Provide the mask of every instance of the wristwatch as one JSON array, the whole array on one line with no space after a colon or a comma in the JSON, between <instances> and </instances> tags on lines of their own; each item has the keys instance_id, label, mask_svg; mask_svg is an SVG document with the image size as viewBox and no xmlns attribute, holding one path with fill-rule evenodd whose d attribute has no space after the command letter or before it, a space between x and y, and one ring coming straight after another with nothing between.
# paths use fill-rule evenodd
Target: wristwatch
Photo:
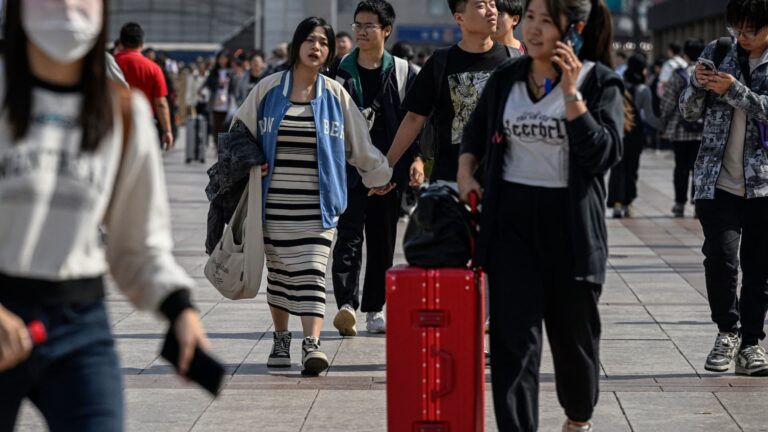
<instances>
[{"instance_id":1,"label":"wristwatch","mask_svg":"<svg viewBox=\"0 0 768 432\"><path fill-rule=\"evenodd\" d=\"M571 95L567 95L563 98L565 103L578 102L584 101L583 94L582 96L581 92L577 91L575 94Z\"/></svg>"}]
</instances>

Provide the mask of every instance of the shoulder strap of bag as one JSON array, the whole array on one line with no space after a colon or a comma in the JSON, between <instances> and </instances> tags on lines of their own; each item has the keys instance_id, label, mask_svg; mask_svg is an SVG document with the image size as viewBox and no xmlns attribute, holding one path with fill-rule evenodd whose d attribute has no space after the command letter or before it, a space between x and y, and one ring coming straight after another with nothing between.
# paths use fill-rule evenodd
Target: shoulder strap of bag
<instances>
[{"instance_id":1,"label":"shoulder strap of bag","mask_svg":"<svg viewBox=\"0 0 768 432\"><path fill-rule=\"evenodd\" d=\"M713 57L713 62L717 68L722 62L734 43L730 37L722 37L718 39L715 47Z\"/></svg>"},{"instance_id":2,"label":"shoulder strap of bag","mask_svg":"<svg viewBox=\"0 0 768 432\"><path fill-rule=\"evenodd\" d=\"M408 81L409 67L408 62L404 60L397 57L394 57L395 72L398 86L398 91L401 104L405 98Z\"/></svg>"},{"instance_id":3,"label":"shoulder strap of bag","mask_svg":"<svg viewBox=\"0 0 768 432\"><path fill-rule=\"evenodd\" d=\"M121 86L114 82L110 81L110 85L117 96L121 113L122 127L122 143L120 151L120 156L118 162L118 169L114 181L109 203L108 210L112 208L117 186L122 174L123 159L128 147L131 135L132 123L132 99L131 90Z\"/></svg>"}]
</instances>

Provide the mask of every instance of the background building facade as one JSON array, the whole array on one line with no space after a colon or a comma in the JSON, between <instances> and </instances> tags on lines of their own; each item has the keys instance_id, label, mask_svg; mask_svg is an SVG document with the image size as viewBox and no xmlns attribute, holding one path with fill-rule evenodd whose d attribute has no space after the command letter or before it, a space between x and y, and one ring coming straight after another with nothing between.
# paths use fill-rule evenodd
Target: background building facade
<instances>
[{"instance_id":1,"label":"background building facade","mask_svg":"<svg viewBox=\"0 0 768 432\"><path fill-rule=\"evenodd\" d=\"M305 17L315 15L324 17L339 31L350 31L357 0L110 0L110 38L116 39L122 24L131 21L139 22L145 29L147 44L164 49L200 49L215 50L223 45L247 49L260 48L269 51L280 43L289 41L297 23ZM397 13L396 27L389 43L404 40L425 48L448 45L460 40L460 34L445 0L390 0ZM615 17L617 49L632 50L641 42L648 42L646 11L649 0L606 0Z\"/></svg>"},{"instance_id":2,"label":"background building facade","mask_svg":"<svg viewBox=\"0 0 768 432\"><path fill-rule=\"evenodd\" d=\"M708 42L727 35L725 19L725 10L728 2L724 0L656 0L650 9L648 15L653 41L655 47L654 51L657 56L663 56L669 43L675 42L682 44L687 39L693 37L700 38Z\"/></svg>"}]
</instances>

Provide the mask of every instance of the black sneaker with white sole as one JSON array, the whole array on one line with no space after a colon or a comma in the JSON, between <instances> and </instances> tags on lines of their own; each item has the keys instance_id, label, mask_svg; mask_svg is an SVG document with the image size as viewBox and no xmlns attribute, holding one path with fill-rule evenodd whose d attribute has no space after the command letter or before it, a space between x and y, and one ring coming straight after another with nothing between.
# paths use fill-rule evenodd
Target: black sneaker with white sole
<instances>
[{"instance_id":1,"label":"black sneaker with white sole","mask_svg":"<svg viewBox=\"0 0 768 432\"><path fill-rule=\"evenodd\" d=\"M286 368L291 366L290 353L290 347L292 335L289 331L283 332L273 332L273 347L268 359L267 366L271 368Z\"/></svg>"},{"instance_id":2,"label":"black sneaker with white sole","mask_svg":"<svg viewBox=\"0 0 768 432\"><path fill-rule=\"evenodd\" d=\"M329 367L329 362L327 356L320 349L320 340L316 337L306 337L302 344L302 364L303 366L302 375L312 376L316 376L318 375Z\"/></svg>"},{"instance_id":3,"label":"black sneaker with white sole","mask_svg":"<svg viewBox=\"0 0 768 432\"><path fill-rule=\"evenodd\" d=\"M725 372L729 370L738 352L741 340L737 333L720 332L717 336L715 343L706 360L705 369L714 372Z\"/></svg>"},{"instance_id":4,"label":"black sneaker with white sole","mask_svg":"<svg viewBox=\"0 0 768 432\"><path fill-rule=\"evenodd\" d=\"M739 351L736 363L736 374L740 375L757 376L768 376L768 359L766 359L766 351L761 345L753 345L751 346L742 347Z\"/></svg>"}]
</instances>

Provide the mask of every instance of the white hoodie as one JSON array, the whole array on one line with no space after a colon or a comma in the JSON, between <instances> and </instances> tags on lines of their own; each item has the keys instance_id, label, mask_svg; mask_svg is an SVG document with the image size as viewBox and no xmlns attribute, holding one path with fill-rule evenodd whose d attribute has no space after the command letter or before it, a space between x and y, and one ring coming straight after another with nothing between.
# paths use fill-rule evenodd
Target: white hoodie
<instances>
[{"instance_id":1,"label":"white hoodie","mask_svg":"<svg viewBox=\"0 0 768 432\"><path fill-rule=\"evenodd\" d=\"M0 273L15 277L60 281L94 277L110 272L120 288L136 306L142 309L156 310L168 294L178 289L191 287L195 284L173 258L170 216L159 145L149 104L141 92L133 92L131 137L122 158L122 170L116 188L114 183L122 151L122 117L116 97L114 129L93 153L80 153L81 132L78 119L82 98L80 93L33 87L32 121L26 137L17 143L13 140L7 112L0 113ZM0 67L0 101L5 99L5 69ZM103 224L108 233L108 245L103 244L99 228ZM114 189L111 211L105 215Z\"/></svg>"}]
</instances>

